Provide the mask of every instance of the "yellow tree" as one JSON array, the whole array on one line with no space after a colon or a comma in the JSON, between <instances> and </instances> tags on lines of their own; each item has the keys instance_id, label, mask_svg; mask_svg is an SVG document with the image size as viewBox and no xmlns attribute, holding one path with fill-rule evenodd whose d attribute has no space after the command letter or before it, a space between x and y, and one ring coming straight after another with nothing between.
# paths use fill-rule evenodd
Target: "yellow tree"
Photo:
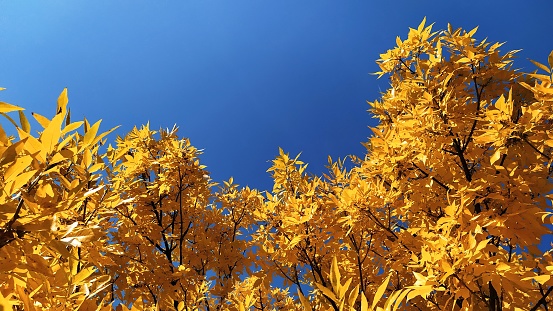
<instances>
[{"instance_id":1,"label":"yellow tree","mask_svg":"<svg viewBox=\"0 0 553 311\"><path fill-rule=\"evenodd\" d=\"M75 309L92 305L102 307L103 303L96 301L96 294L108 286L110 277L98 271L97 266L103 259L96 249L102 249L108 245L107 238L99 225L107 220L108 215L101 207L105 198L106 188L100 177L105 168L99 148L108 132L98 135L99 122L91 125L86 121L71 122L67 108L67 93L64 89L59 98L55 116L51 120L36 113L32 114L42 128L38 136L32 134L29 122L21 108L0 101L0 113L15 126L17 139L9 135L0 127L0 299L7 309L28 310L42 309L55 310ZM19 110L19 122L15 121L5 113ZM80 133L76 130L83 127L85 132Z\"/></svg>"},{"instance_id":2,"label":"yellow tree","mask_svg":"<svg viewBox=\"0 0 553 311\"><path fill-rule=\"evenodd\" d=\"M549 57L549 66L535 64L547 74L523 74L511 67L515 51L500 54L500 45L474 39L475 30L467 31L451 29L435 33L423 23L416 29L411 29L406 40L397 39L397 47L381 54L379 75L389 75L391 86L382 96L382 100L371 103L371 111L380 121L367 145L367 155L352 172L353 183L346 189L337 205L347 214L363 214L382 231L387 232L388 238L381 241L382 271L392 276L387 287L386 307L406 309L486 309L490 310L547 308L553 283L550 279L552 267L550 249L543 250L538 247L542 238L551 232L547 227L550 215L547 199L551 190L551 125L553 97L552 79L553 53Z\"/></svg>"},{"instance_id":3,"label":"yellow tree","mask_svg":"<svg viewBox=\"0 0 553 311\"><path fill-rule=\"evenodd\" d=\"M471 309L487 310L548 308L553 284L550 248L541 249L537 246L550 231L545 225L550 223L551 212L547 201L551 190L553 132L551 127L553 96L552 79L553 53L549 57L549 66L534 62L545 74L531 73L525 74L511 67L516 51L500 53L501 44L475 40L476 30L449 29L435 33L424 21L415 29L411 29L406 40L396 39L397 46L381 55L379 75L390 77L390 88L382 96L381 100L370 103L372 113L380 122L367 144L367 155L351 170L343 169L341 163L330 163L330 175L323 178L305 176L303 163L281 152L271 169L276 184L256 217L266 225L257 232L264 249L265 269L279 275L299 289L298 297L305 308L339 310L347 309L368 310L376 308L411 310ZM304 289L311 289L311 295L307 296Z\"/></svg>"},{"instance_id":4,"label":"yellow tree","mask_svg":"<svg viewBox=\"0 0 553 311\"><path fill-rule=\"evenodd\" d=\"M329 160L328 173L320 177L307 174L307 164L281 150L269 170L274 180L273 190L265 192L236 186L231 178L216 191L207 171L199 161L200 152L173 130L152 131L145 125L116 140L115 146L104 146L106 133L98 134L99 123L70 122L66 90L60 96L54 118L33 115L42 128L35 137L22 108L1 102L0 111L15 127L16 137L8 136L0 126L0 302L18 310L95 310L106 309L209 310L534 310L551 308L553 261L550 247L540 245L553 219L550 203L553 145L553 53L549 55L548 66L534 61L540 72L524 73L513 68L515 51L500 53L501 44L475 40L476 30L449 29L435 32L424 21L379 58L379 75L390 78L390 86L381 99L370 103L372 113L379 121L363 158L352 157L354 165L348 169L343 162ZM19 123L5 113L19 111Z\"/></svg>"},{"instance_id":5,"label":"yellow tree","mask_svg":"<svg viewBox=\"0 0 553 311\"><path fill-rule=\"evenodd\" d=\"M71 122L67 108L67 90L60 95L55 117L51 119L32 113L43 129L34 137L22 108L1 102L0 111L15 127L18 139L9 135L0 127L1 210L0 215L0 291L2 307L24 310L90 310L111 309L117 305L124 309L131 306L135 309L185 310L233 307L237 299L230 292L249 263L246 257L246 241L240 236L251 218L235 197L243 197L246 191L237 192L230 184L219 193L212 193L210 175L198 161L199 151L186 140L177 138L176 129L160 131L158 136L146 126L132 131L123 138L118 138L116 147L104 147L104 138L110 131L98 135L100 122L90 125L88 121ZM14 121L6 112L19 111L19 122ZM257 191L251 191L255 200ZM77 131L84 126L84 133Z\"/></svg>"},{"instance_id":6,"label":"yellow tree","mask_svg":"<svg viewBox=\"0 0 553 311\"><path fill-rule=\"evenodd\" d=\"M129 306L131 302L158 307L163 310L186 310L220 308L228 304L228 294L247 264L244 241L238 237L243 227L247 227L247 218L244 210L238 211L239 207L233 207L231 188L218 196L223 205L222 209L217 207L216 196L210 189L213 185L208 173L198 159L200 151L193 147L187 139L179 139L175 129L156 132L145 126L140 129L135 128L123 138L118 138L116 147L108 147L107 158L111 165L107 171L111 188L110 195L117 204L111 206L115 212L110 222L104 222L104 230L110 234L110 241L113 245L108 256L112 261L110 265L104 266L112 277L111 300L116 299Z\"/></svg>"}]
</instances>

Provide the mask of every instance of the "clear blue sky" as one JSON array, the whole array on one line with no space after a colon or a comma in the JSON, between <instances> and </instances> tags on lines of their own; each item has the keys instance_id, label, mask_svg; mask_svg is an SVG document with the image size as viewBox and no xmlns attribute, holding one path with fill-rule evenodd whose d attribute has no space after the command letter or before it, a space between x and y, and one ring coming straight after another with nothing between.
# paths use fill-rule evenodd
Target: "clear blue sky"
<instances>
[{"instance_id":1,"label":"clear blue sky","mask_svg":"<svg viewBox=\"0 0 553 311\"><path fill-rule=\"evenodd\" d=\"M343 157L349 154L363 155L365 149L359 144L371 134L367 126L375 124L368 113L366 101L376 99L387 86L386 79L377 80L370 73L377 70L375 62L379 54L394 46L396 36L406 37L408 27L416 27L424 16L439 29L444 29L449 21L455 27L472 28L479 25L479 37L507 43L502 50L521 49L519 67L532 68L526 59L531 58L545 63L548 54L553 48L553 1L464 1L272 0L163 0L155 1L121 0L12 1L0 0L0 86L8 89L0 93L0 100L21 106L47 116L53 116L57 95L68 86L72 119L103 120L103 130L121 124L118 134L124 134L134 126L150 122L152 128L179 126L181 136L190 137L194 145L205 150L202 160L217 182L233 176L238 183L264 189L272 187L267 170L279 147L293 154L302 152L302 159L310 164L310 172L321 174L328 156ZM10 127L3 119L2 126Z\"/></svg>"}]
</instances>

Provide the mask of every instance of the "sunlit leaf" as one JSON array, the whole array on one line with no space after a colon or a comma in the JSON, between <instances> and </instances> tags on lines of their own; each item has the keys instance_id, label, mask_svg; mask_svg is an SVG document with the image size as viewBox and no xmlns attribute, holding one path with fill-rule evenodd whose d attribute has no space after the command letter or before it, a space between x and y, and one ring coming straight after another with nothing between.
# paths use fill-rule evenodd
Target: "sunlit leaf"
<instances>
[{"instance_id":1,"label":"sunlit leaf","mask_svg":"<svg viewBox=\"0 0 553 311\"><path fill-rule=\"evenodd\" d=\"M21 127L25 132L30 133L31 129L31 126L28 120L22 110L18 110Z\"/></svg>"},{"instance_id":2,"label":"sunlit leaf","mask_svg":"<svg viewBox=\"0 0 553 311\"><path fill-rule=\"evenodd\" d=\"M35 119L43 128L47 128L50 122L51 121L47 118L35 112L32 112L32 114Z\"/></svg>"},{"instance_id":3,"label":"sunlit leaf","mask_svg":"<svg viewBox=\"0 0 553 311\"><path fill-rule=\"evenodd\" d=\"M13 111L20 111L25 109L23 108L0 101L0 113L5 113Z\"/></svg>"},{"instance_id":4,"label":"sunlit leaf","mask_svg":"<svg viewBox=\"0 0 553 311\"><path fill-rule=\"evenodd\" d=\"M64 88L60 95L59 96L57 102L56 114L61 114L64 118L67 110L68 99L67 92L67 88Z\"/></svg>"},{"instance_id":5,"label":"sunlit leaf","mask_svg":"<svg viewBox=\"0 0 553 311\"><path fill-rule=\"evenodd\" d=\"M45 153L49 153L54 150L55 145L58 143L61 136L61 125L63 121L64 116L61 114L57 114L51 121L41 134L40 138L42 145L44 149L43 152Z\"/></svg>"},{"instance_id":6,"label":"sunlit leaf","mask_svg":"<svg viewBox=\"0 0 553 311\"><path fill-rule=\"evenodd\" d=\"M76 274L73 278L73 284L77 285L82 283L85 280L91 276L96 270L96 268L94 267L89 267L85 268Z\"/></svg>"},{"instance_id":7,"label":"sunlit leaf","mask_svg":"<svg viewBox=\"0 0 553 311\"><path fill-rule=\"evenodd\" d=\"M383 282L378 288L375 293L371 306L371 310L372 308L373 310L382 297L387 287L390 280L391 274L389 274Z\"/></svg>"}]
</instances>

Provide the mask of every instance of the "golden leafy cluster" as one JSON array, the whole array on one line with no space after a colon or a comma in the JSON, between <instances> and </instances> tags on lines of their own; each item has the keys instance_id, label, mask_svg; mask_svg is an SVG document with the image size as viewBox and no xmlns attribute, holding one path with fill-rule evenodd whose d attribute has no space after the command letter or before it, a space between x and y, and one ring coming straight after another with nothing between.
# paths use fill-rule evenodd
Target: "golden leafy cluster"
<instances>
[{"instance_id":1,"label":"golden leafy cluster","mask_svg":"<svg viewBox=\"0 0 553 311\"><path fill-rule=\"evenodd\" d=\"M539 71L525 73L512 67L516 51L500 53L501 44L475 40L476 30L452 29L435 32L424 21L403 40L397 37L397 46L380 55L378 76L390 77L390 87L379 100L369 103L371 114L380 121L366 143L365 157L352 157L351 167L329 158L328 172L322 176L308 175L305 163L281 150L269 170L274 182L273 190L263 192L234 184L232 178L217 187L199 159L202 152L177 135L177 129L152 131L147 124L108 144L107 135L115 129L100 133L100 122L71 121L66 89L59 96L55 115L50 119L36 113L31 114L41 128L34 134L23 108L0 101L0 112L15 129L11 136L0 125L0 310L336 310L547 310L553 307L553 247L539 244L550 234L553 213L551 206L553 159L553 51L546 65L534 61ZM17 119L7 113L18 113Z\"/></svg>"}]
</instances>

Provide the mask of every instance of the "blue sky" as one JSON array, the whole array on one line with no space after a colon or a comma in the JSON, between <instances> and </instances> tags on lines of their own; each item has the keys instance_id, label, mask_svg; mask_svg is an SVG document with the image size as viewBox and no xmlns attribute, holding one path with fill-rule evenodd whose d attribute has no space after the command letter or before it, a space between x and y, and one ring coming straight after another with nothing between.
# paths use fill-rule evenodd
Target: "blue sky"
<instances>
[{"instance_id":1,"label":"blue sky","mask_svg":"<svg viewBox=\"0 0 553 311\"><path fill-rule=\"evenodd\" d=\"M302 153L302 159L310 164L310 171L317 174L323 173L328 154L335 158L353 154L362 156L365 150L360 143L366 140L375 121L368 114L366 101L376 99L387 86L386 79L378 80L369 73L377 71L375 62L379 54L394 46L396 35L405 38L409 27L416 27L424 16L439 29L444 29L449 21L455 27L472 28L479 25L478 37L507 43L503 50L522 49L517 67L534 69L526 59L531 58L544 63L553 46L553 1L420 1L302 0L298 1L238 0L164 0L154 1L122 0L10 1L0 0L0 86L8 88L0 94L0 100L21 106L47 116L53 116L57 95L68 86L72 119L103 120L103 129L121 125L117 133L123 135L135 126L150 122L152 128L179 126L181 136L190 137L193 145L206 150L201 159L217 182L233 176L239 184L265 189L272 187L267 170L279 147L293 154Z\"/></svg>"}]
</instances>

